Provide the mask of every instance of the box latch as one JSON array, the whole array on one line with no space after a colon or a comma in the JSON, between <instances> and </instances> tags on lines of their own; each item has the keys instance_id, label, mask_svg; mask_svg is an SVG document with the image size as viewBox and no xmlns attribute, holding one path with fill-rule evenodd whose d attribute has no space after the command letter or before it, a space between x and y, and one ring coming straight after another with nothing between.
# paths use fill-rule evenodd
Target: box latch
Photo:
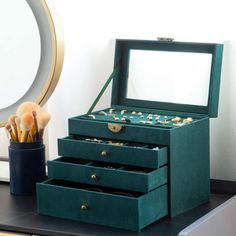
<instances>
[{"instance_id":1,"label":"box latch","mask_svg":"<svg viewBox=\"0 0 236 236\"><path fill-rule=\"evenodd\" d=\"M108 123L108 128L111 132L116 133L118 133L122 131L124 127L123 125L111 123Z\"/></svg>"}]
</instances>

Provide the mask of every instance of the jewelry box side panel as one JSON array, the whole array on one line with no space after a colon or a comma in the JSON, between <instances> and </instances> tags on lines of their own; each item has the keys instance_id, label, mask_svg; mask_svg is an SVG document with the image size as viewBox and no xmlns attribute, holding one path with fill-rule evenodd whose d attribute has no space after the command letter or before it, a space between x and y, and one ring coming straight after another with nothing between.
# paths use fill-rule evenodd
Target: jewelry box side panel
<instances>
[{"instance_id":1,"label":"jewelry box side panel","mask_svg":"<svg viewBox=\"0 0 236 236\"><path fill-rule=\"evenodd\" d=\"M172 130L170 137L169 155L170 171L169 181L170 187L169 197L170 205L170 215L173 217L208 201L210 196L210 172L209 133L209 118L206 117L193 124Z\"/></svg>"}]
</instances>

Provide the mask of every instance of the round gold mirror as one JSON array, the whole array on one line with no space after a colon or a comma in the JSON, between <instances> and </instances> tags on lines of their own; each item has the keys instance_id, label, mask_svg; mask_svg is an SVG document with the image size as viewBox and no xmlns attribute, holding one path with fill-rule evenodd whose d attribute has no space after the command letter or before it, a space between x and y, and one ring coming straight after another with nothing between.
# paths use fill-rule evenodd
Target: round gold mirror
<instances>
[{"instance_id":1,"label":"round gold mirror","mask_svg":"<svg viewBox=\"0 0 236 236\"><path fill-rule=\"evenodd\" d=\"M0 91L0 127L4 126L5 122L9 116L14 113L19 105L25 101L33 101L41 105L45 103L52 93L56 86L61 72L64 55L64 44L53 20L51 13L45 0L4 0L1 2L0 15L0 27L1 31L0 40L0 76L1 80Z\"/></svg>"}]
</instances>

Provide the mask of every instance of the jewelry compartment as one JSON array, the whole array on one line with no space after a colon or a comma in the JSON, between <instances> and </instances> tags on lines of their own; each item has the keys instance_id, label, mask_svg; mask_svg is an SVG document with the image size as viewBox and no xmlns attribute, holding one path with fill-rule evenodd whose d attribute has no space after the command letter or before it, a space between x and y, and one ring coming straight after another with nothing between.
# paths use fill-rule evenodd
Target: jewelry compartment
<instances>
[{"instance_id":1,"label":"jewelry compartment","mask_svg":"<svg viewBox=\"0 0 236 236\"><path fill-rule=\"evenodd\" d=\"M167 186L165 185L158 188L146 194L135 192L131 192L127 193L121 190L106 188L99 188L101 191L94 190L90 185L79 184L65 181L52 180L48 180L43 183L37 183L38 212L43 215L47 215L69 219L109 226L126 229L138 231L157 220L167 215L168 213Z\"/></svg>"},{"instance_id":2,"label":"jewelry compartment","mask_svg":"<svg viewBox=\"0 0 236 236\"><path fill-rule=\"evenodd\" d=\"M92 137L74 136L69 136L62 139L58 139L58 152L60 156L64 156L84 159L91 160L95 160L102 161L108 163L115 163L127 165L137 166L151 168L158 168L168 163L167 152L167 147L159 145L154 145L142 143L132 142L127 142L108 139L96 138Z\"/></svg>"},{"instance_id":3,"label":"jewelry compartment","mask_svg":"<svg viewBox=\"0 0 236 236\"><path fill-rule=\"evenodd\" d=\"M116 188L120 189L127 190L142 192L147 192L167 183L167 174L168 170L166 165L158 169L145 168L129 166L99 162L90 162L83 160L73 158L65 157L61 157L57 159L52 161L48 161L48 173L49 178L58 179L76 182L89 184Z\"/></svg>"},{"instance_id":4,"label":"jewelry compartment","mask_svg":"<svg viewBox=\"0 0 236 236\"><path fill-rule=\"evenodd\" d=\"M119 124L131 124L144 126L145 124L149 127L156 127L170 129L177 127L184 126L194 122L200 118L195 116L194 114L194 118L186 116L188 114L182 114L178 112L160 111L151 109L135 108L118 106L114 106L114 107L94 112L90 113L80 116L79 115L80 119L91 120L101 121L109 123L112 122Z\"/></svg>"},{"instance_id":5,"label":"jewelry compartment","mask_svg":"<svg viewBox=\"0 0 236 236\"><path fill-rule=\"evenodd\" d=\"M179 112L162 111L152 110L146 110L142 108L136 109L138 108L133 109L129 107L123 108L125 107L116 106L115 107L96 112L93 113L75 117L69 119L69 133L72 135L80 135L93 137L93 136L102 138L141 142L144 143L148 143L164 145L169 145L170 141L170 134L172 130L198 122L203 116L196 114L187 113L183 115ZM108 113L111 109L114 113Z\"/></svg>"}]
</instances>

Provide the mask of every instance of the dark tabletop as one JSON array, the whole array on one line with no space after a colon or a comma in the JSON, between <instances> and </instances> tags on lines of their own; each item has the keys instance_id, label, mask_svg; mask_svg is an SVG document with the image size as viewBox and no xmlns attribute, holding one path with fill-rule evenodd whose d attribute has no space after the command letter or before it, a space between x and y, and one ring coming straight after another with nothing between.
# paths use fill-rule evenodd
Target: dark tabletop
<instances>
[{"instance_id":1,"label":"dark tabletop","mask_svg":"<svg viewBox=\"0 0 236 236\"><path fill-rule=\"evenodd\" d=\"M68 220L45 216L41 216L37 214L36 200L35 196L14 196L9 193L9 184L0 182L0 230L6 230L25 233L29 233L41 235L70 236L70 235L97 236L115 236L119 235L126 236L133 236L137 235L142 236L177 236L180 231L200 217L230 198L233 195L217 194L212 194L210 202L171 219L165 218L147 227L140 232L133 232L95 225Z\"/></svg>"}]
</instances>

